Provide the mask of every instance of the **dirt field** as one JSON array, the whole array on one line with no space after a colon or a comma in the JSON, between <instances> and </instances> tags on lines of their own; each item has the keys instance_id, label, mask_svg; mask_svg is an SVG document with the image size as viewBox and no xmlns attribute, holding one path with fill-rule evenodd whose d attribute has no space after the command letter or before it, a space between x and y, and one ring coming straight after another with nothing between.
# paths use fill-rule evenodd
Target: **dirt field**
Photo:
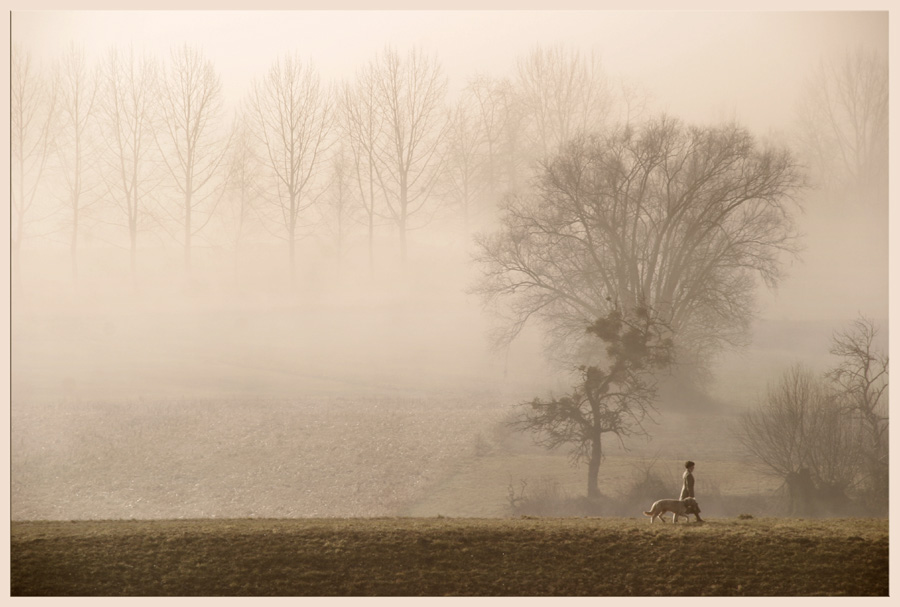
<instances>
[{"instance_id":1,"label":"dirt field","mask_svg":"<svg viewBox=\"0 0 900 607\"><path fill-rule=\"evenodd\" d=\"M810 520L764 519L712 519L704 523L650 524L647 519L588 518L556 519L530 518L508 519L391 518L387 519L349 519L89 522L13 522L11 530L11 595L100 596L443 596L887 596L889 591L888 526L887 520L853 519Z\"/></svg>"}]
</instances>

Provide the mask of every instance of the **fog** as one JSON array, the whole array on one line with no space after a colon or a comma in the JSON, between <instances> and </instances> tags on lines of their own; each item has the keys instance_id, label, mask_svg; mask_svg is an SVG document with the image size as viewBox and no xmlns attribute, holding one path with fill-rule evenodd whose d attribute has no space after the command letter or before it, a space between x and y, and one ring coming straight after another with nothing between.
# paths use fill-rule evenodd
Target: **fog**
<instances>
[{"instance_id":1,"label":"fog","mask_svg":"<svg viewBox=\"0 0 900 607\"><path fill-rule=\"evenodd\" d=\"M515 81L518 61L536 48L566 48L597 59L619 117L625 100L639 100L642 118L665 112L692 125L737 121L758 139L795 147L803 91L820 62L863 48L888 56L887 13L522 12L331 12L15 12L11 16L11 43L30 55L32 74L49 77L74 42L99 75L111 47L168 65L171 50L186 43L200 50L220 80L220 108L210 119L209 151L195 173L210 172L209 185L194 186L194 223L179 215L186 194L177 180L177 128L167 144L164 112L133 167L148 210L136 235L128 233L120 204L129 188L105 176L120 170L108 131L87 131L76 266L72 255L72 177L65 126L46 148L47 161L24 163L26 207L12 209L13 268L11 306L11 460L13 518L147 518L217 516L504 516L510 487L522 481L559 483L573 494L583 490L583 468L533 463L542 452L502 425L519 402L568 389L572 375L545 354L544 326L531 322L507 348L495 348L490 335L502 323L473 291L481 273L473 236L497 230L506 184L482 186L463 210L458 180L411 161L410 215L392 216L386 205L376 209L370 228L357 170L341 191L333 159L343 132L338 116L319 157L292 161L313 176L300 192L296 226L269 200L288 200L286 181L264 180L275 148L262 148L251 165L252 212L243 216L234 168L238 110L253 109L253 94L277 60L293 55L314 68L324 89L351 83L390 46L403 59L412 48L436 59L447 86L432 112L435 157L449 158L452 133L441 126L476 76ZM635 472L657 458L677 493L680 460L695 458L722 493L764 492L778 485L764 476L735 474L746 460L723 435L736 414L754 405L785 366L799 361L820 372L832 364L828 351L831 335L862 315L876 320L886 347L888 323L888 201L878 193L831 195L816 183L798 195L797 225L803 236L800 257L783 256L784 279L774 291L758 283L749 346L721 353L703 387L663 389L652 440L612 450L601 471L611 493L625 492ZM109 99L98 89L95 114L100 125ZM323 102L323 117L343 107L337 95ZM383 202L394 195L389 176L379 176ZM521 162L521 186L535 165Z\"/></svg>"}]
</instances>

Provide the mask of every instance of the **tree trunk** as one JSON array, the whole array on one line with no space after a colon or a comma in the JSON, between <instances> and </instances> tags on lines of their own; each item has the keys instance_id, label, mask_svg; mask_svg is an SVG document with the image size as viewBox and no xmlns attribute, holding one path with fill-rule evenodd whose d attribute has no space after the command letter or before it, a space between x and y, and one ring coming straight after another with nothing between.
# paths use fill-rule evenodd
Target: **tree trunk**
<instances>
[{"instance_id":1,"label":"tree trunk","mask_svg":"<svg viewBox=\"0 0 900 607\"><path fill-rule=\"evenodd\" d=\"M77 249L79 226L80 228L80 194L82 189L81 170L82 163L81 140L81 132L76 118L75 125L75 169L73 195L73 228L71 244L71 256L73 283L77 289L78 277ZM78 103L76 98L76 105L75 114L78 115Z\"/></svg>"},{"instance_id":2,"label":"tree trunk","mask_svg":"<svg viewBox=\"0 0 900 607\"><path fill-rule=\"evenodd\" d=\"M405 267L407 264L407 237L405 221L400 223L400 248L401 264Z\"/></svg>"},{"instance_id":3,"label":"tree trunk","mask_svg":"<svg viewBox=\"0 0 900 607\"><path fill-rule=\"evenodd\" d=\"M296 286L295 255L295 241L292 233L289 238L289 273L290 271L289 284L292 292Z\"/></svg>"},{"instance_id":4,"label":"tree trunk","mask_svg":"<svg viewBox=\"0 0 900 607\"><path fill-rule=\"evenodd\" d=\"M297 195L291 188L288 224L287 228L288 232L287 236L289 247L289 286L292 293L296 287L296 263L295 259L296 247L296 230L299 213Z\"/></svg>"},{"instance_id":5,"label":"tree trunk","mask_svg":"<svg viewBox=\"0 0 900 607\"><path fill-rule=\"evenodd\" d=\"M374 213L369 213L368 232L368 246L369 268L370 276L374 277Z\"/></svg>"},{"instance_id":6,"label":"tree trunk","mask_svg":"<svg viewBox=\"0 0 900 607\"><path fill-rule=\"evenodd\" d=\"M136 290L138 285L136 269L136 233L132 230L130 249L130 268L133 288Z\"/></svg>"},{"instance_id":7,"label":"tree trunk","mask_svg":"<svg viewBox=\"0 0 900 607\"><path fill-rule=\"evenodd\" d=\"M70 246L71 267L72 271L73 282L77 287L78 277L77 248L79 221L79 212L77 198L74 204L73 219L73 228Z\"/></svg>"},{"instance_id":8,"label":"tree trunk","mask_svg":"<svg viewBox=\"0 0 900 607\"><path fill-rule=\"evenodd\" d=\"M463 210L463 227L464 233L467 237L469 234L469 184L467 178L463 186Z\"/></svg>"},{"instance_id":9,"label":"tree trunk","mask_svg":"<svg viewBox=\"0 0 900 607\"><path fill-rule=\"evenodd\" d=\"M370 206L368 210L368 229L369 263L370 276L374 278L374 228L375 206L375 180L373 155L370 146L368 152L369 188L369 202Z\"/></svg>"},{"instance_id":10,"label":"tree trunk","mask_svg":"<svg viewBox=\"0 0 900 607\"><path fill-rule=\"evenodd\" d=\"M22 283L21 266L20 260L21 256L22 244L24 236L25 209L24 178L24 159L21 152L17 154L19 183L18 206L12 209L17 220L17 224L15 230L15 236L13 239L11 255L13 264L12 268L14 283L21 294ZM23 140L20 127L19 141Z\"/></svg>"},{"instance_id":11,"label":"tree trunk","mask_svg":"<svg viewBox=\"0 0 900 607\"><path fill-rule=\"evenodd\" d=\"M588 490L587 494L588 498L595 498L600 496L598 483L598 479L602 456L601 434L596 433L592 441L591 455L588 468Z\"/></svg>"},{"instance_id":12,"label":"tree trunk","mask_svg":"<svg viewBox=\"0 0 900 607\"><path fill-rule=\"evenodd\" d=\"M21 294L22 290L22 282L20 258L21 258L21 245L22 231L20 228L18 237L13 239L11 250L12 264L13 285L18 293Z\"/></svg>"},{"instance_id":13,"label":"tree trunk","mask_svg":"<svg viewBox=\"0 0 900 607\"><path fill-rule=\"evenodd\" d=\"M240 239L238 238L235 243L233 263L233 280L234 288L236 292L240 291L241 284L240 283Z\"/></svg>"},{"instance_id":14,"label":"tree trunk","mask_svg":"<svg viewBox=\"0 0 900 607\"><path fill-rule=\"evenodd\" d=\"M399 214L398 225L400 233L400 243L401 263L404 268L407 263L407 216L408 194L406 179L405 175L401 175L400 189Z\"/></svg>"},{"instance_id":15,"label":"tree trunk","mask_svg":"<svg viewBox=\"0 0 900 607\"><path fill-rule=\"evenodd\" d=\"M191 223L191 204L190 195L186 193L185 204L185 233L184 256L184 261L186 277L190 282L192 271L191 246L191 232L192 228Z\"/></svg>"}]
</instances>

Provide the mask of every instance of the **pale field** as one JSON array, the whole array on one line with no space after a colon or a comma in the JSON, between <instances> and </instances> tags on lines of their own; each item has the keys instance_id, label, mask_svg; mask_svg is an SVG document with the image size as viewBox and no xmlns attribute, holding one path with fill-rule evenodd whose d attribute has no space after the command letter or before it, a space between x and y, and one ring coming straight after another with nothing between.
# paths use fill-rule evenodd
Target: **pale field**
<instances>
[{"instance_id":1,"label":"pale field","mask_svg":"<svg viewBox=\"0 0 900 607\"><path fill-rule=\"evenodd\" d=\"M11 512L14 519L361 516L507 516L509 489L553 487L564 497L577 498L586 492L586 465L571 465L565 451L546 452L503 425L519 402L568 389L541 361L539 340L528 334L504 357L486 350L486 320L476 304L462 294L445 292L410 305L386 293L357 304L321 301L265 306L247 300L200 302L188 306L152 301L131 308L111 299L102 307L63 313L49 303L16 314L12 325ZM758 401L775 372L807 352L820 352L823 327L806 326L798 339L770 327L750 349L724 360L702 403L660 395L654 422L646 426L651 439L633 438L622 447L609 437L598 484L609 499L624 495L650 471L664 483L670 497L678 497L684 459L696 461L697 495L714 509L720 496L770 496L781 483L760 473L746 459L732 432L739 412ZM822 353L802 359L821 362Z\"/></svg>"}]
</instances>

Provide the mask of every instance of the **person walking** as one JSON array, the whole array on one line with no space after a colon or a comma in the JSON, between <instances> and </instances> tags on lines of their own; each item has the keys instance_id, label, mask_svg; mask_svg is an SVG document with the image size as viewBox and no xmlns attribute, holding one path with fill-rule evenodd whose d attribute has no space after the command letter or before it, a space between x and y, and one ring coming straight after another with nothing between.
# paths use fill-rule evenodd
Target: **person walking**
<instances>
[{"instance_id":1,"label":"person walking","mask_svg":"<svg viewBox=\"0 0 900 607\"><path fill-rule=\"evenodd\" d=\"M688 461L684 463L685 470L683 474L683 485L679 499L683 500L688 497L695 498L694 489L694 481L693 472L695 465L694 461Z\"/></svg>"},{"instance_id":2,"label":"person walking","mask_svg":"<svg viewBox=\"0 0 900 607\"><path fill-rule=\"evenodd\" d=\"M694 489L694 482L693 471L695 466L695 462L689 460L684 463L685 471L683 474L683 485L679 499L683 500L688 497L695 498ZM698 511L695 515L698 522L702 522L699 513L699 507Z\"/></svg>"}]
</instances>

